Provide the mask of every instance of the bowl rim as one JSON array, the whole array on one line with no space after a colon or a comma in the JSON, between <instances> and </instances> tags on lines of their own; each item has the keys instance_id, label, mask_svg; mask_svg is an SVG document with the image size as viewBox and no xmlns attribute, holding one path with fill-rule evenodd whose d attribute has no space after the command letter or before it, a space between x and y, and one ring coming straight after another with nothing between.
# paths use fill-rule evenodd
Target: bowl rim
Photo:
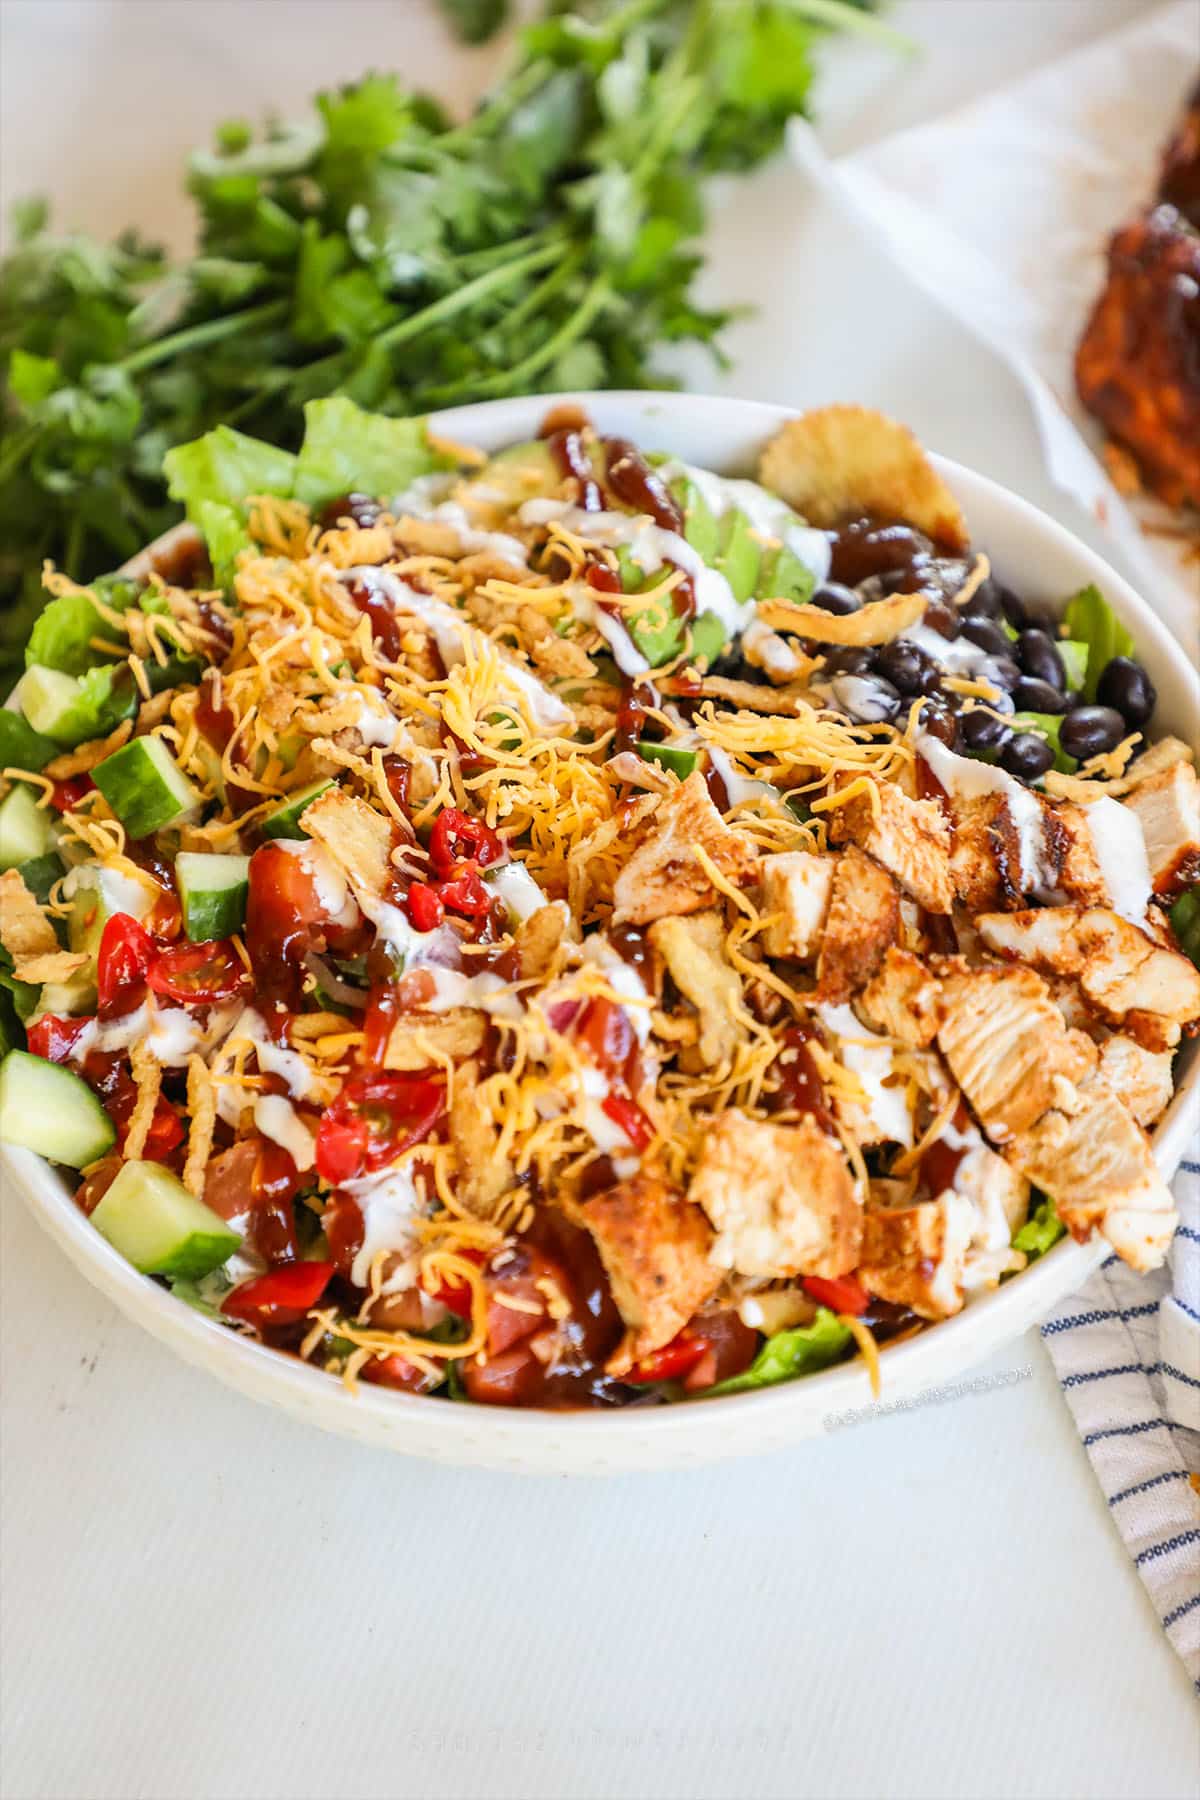
<instances>
[{"instance_id":1,"label":"bowl rim","mask_svg":"<svg viewBox=\"0 0 1200 1800\"><path fill-rule=\"evenodd\" d=\"M36 1217L84 1276L137 1324L232 1387L307 1415L322 1426L425 1455L436 1439L446 1461L480 1461L479 1433L505 1441L508 1467L520 1464L522 1451L559 1447L564 1436L602 1451L636 1425L636 1435L666 1450L673 1439L696 1437L704 1418L743 1428L727 1453L756 1448L754 1438L779 1442L779 1427L793 1414L794 1436L816 1409L828 1418L872 1401L861 1358L776 1386L678 1404L570 1411L455 1405L435 1396L401 1394L360 1382L352 1397L324 1371L265 1346L201 1314L125 1262L78 1209L65 1179L44 1157L0 1144L0 1170L12 1177ZM1013 1280L978 1296L958 1314L885 1351L885 1406L891 1397L915 1392L936 1372L955 1379L1076 1290L1111 1251L1101 1238L1078 1243L1067 1237ZM517 396L429 414L438 432L468 440L479 431L499 444L514 440L505 423L562 404L641 412L650 430L656 415L669 414L676 429L720 414L749 437L763 437L803 409L729 397L649 389ZM1193 715L1200 718L1200 678L1183 649L1125 577L1087 544L1026 499L967 466L929 451L934 466L962 496L969 518L973 496L987 496L1012 518L1015 533L1048 539L1099 583L1142 649L1150 642L1190 695ZM1156 1159L1168 1179L1182 1158L1191 1132L1192 1102L1200 1089L1200 1058L1195 1056L1153 1138ZM182 522L128 561L126 569L139 570L194 531ZM712 1442L699 1455L717 1458L723 1446Z\"/></svg>"}]
</instances>

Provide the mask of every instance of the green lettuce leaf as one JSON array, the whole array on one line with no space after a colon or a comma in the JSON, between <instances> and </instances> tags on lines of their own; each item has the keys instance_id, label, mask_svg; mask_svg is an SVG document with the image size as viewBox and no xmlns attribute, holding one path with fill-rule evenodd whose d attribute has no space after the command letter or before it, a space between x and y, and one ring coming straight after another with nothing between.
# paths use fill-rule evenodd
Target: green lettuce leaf
<instances>
[{"instance_id":1,"label":"green lettuce leaf","mask_svg":"<svg viewBox=\"0 0 1200 1800\"><path fill-rule=\"evenodd\" d=\"M1012 1239L1013 1247L1024 1252L1032 1261L1044 1254L1064 1235L1066 1229L1058 1215L1053 1199L1046 1197Z\"/></svg>"},{"instance_id":2,"label":"green lettuce leaf","mask_svg":"<svg viewBox=\"0 0 1200 1800\"><path fill-rule=\"evenodd\" d=\"M1078 767L1077 760L1066 753L1061 746L1060 733L1063 716L1030 712L1019 712L1012 715L1011 723L1014 730L1032 730L1047 740L1055 755L1054 768L1060 772L1073 773Z\"/></svg>"},{"instance_id":3,"label":"green lettuce leaf","mask_svg":"<svg viewBox=\"0 0 1200 1800\"><path fill-rule=\"evenodd\" d=\"M748 1369L740 1374L703 1391L705 1397L750 1390L816 1372L840 1360L852 1340L852 1332L830 1310L820 1307L813 1322L806 1326L780 1332L766 1340Z\"/></svg>"},{"instance_id":4,"label":"green lettuce leaf","mask_svg":"<svg viewBox=\"0 0 1200 1800\"><path fill-rule=\"evenodd\" d=\"M1119 622L1097 587L1090 583L1067 603L1064 615L1068 638L1082 642L1088 650L1084 695L1089 702L1095 701L1099 679L1109 661L1118 656L1132 656L1135 645L1130 634Z\"/></svg>"},{"instance_id":5,"label":"green lettuce leaf","mask_svg":"<svg viewBox=\"0 0 1200 1800\"><path fill-rule=\"evenodd\" d=\"M49 603L36 622L25 650L26 668L35 664L60 670L72 675L81 675L103 659L102 653L91 647L91 639L103 632L104 623L86 590L61 596Z\"/></svg>"},{"instance_id":6,"label":"green lettuce leaf","mask_svg":"<svg viewBox=\"0 0 1200 1800\"><path fill-rule=\"evenodd\" d=\"M75 678L77 685L74 697L60 715L54 734L56 753L107 734L138 709L138 692L128 662L97 666Z\"/></svg>"},{"instance_id":7,"label":"green lettuce leaf","mask_svg":"<svg viewBox=\"0 0 1200 1800\"><path fill-rule=\"evenodd\" d=\"M1196 884L1184 892L1173 904L1170 911L1170 920L1181 949L1196 966L1200 968L1200 884Z\"/></svg>"},{"instance_id":8,"label":"green lettuce leaf","mask_svg":"<svg viewBox=\"0 0 1200 1800\"><path fill-rule=\"evenodd\" d=\"M238 556L243 549L253 548L253 542L240 514L234 506L219 501L204 499L197 504L195 522L205 540L217 584L228 592L233 588Z\"/></svg>"},{"instance_id":9,"label":"green lettuce leaf","mask_svg":"<svg viewBox=\"0 0 1200 1800\"><path fill-rule=\"evenodd\" d=\"M247 498L261 494L292 496L298 460L290 453L243 434L224 424L198 438L168 451L163 462L171 497L183 503L192 522L200 526L200 508L205 501L228 505L244 518Z\"/></svg>"},{"instance_id":10,"label":"green lettuce leaf","mask_svg":"<svg viewBox=\"0 0 1200 1800\"><path fill-rule=\"evenodd\" d=\"M305 435L295 471L294 497L314 507L356 490L378 497L396 495L420 476L451 464L430 449L423 419L389 417L364 411L347 397L310 401L305 406Z\"/></svg>"}]
</instances>

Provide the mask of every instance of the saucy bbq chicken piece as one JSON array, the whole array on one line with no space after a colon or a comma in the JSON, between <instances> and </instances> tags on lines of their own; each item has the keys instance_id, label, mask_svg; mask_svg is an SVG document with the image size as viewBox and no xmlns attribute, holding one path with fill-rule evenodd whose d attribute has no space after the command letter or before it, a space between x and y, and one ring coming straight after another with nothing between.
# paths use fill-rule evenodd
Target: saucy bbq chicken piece
<instances>
[{"instance_id":1,"label":"saucy bbq chicken piece","mask_svg":"<svg viewBox=\"0 0 1200 1800\"><path fill-rule=\"evenodd\" d=\"M1200 505L1200 234L1174 206L1161 204L1122 227L1110 240L1107 280L1080 341L1075 360L1076 384L1081 401L1113 437L1134 454L1146 485L1170 506Z\"/></svg>"},{"instance_id":2,"label":"saucy bbq chicken piece","mask_svg":"<svg viewBox=\"0 0 1200 1800\"><path fill-rule=\"evenodd\" d=\"M732 1108L714 1122L689 1190L689 1198L708 1218L718 1233L710 1252L713 1263L749 1276L777 1277L804 1274L833 1277L847 1273L857 1260L862 1210L842 1149L809 1115L793 1126L757 1121Z\"/></svg>"},{"instance_id":3,"label":"saucy bbq chicken piece","mask_svg":"<svg viewBox=\"0 0 1200 1800\"><path fill-rule=\"evenodd\" d=\"M1159 199L1172 205L1200 232L1200 79L1191 92L1181 121L1164 150L1158 194Z\"/></svg>"}]
</instances>

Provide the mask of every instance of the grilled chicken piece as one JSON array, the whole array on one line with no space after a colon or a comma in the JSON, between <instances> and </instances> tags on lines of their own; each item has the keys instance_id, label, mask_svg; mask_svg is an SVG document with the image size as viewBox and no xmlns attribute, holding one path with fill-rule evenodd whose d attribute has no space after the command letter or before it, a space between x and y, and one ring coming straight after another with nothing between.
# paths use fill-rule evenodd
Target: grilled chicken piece
<instances>
[{"instance_id":1,"label":"grilled chicken piece","mask_svg":"<svg viewBox=\"0 0 1200 1800\"><path fill-rule=\"evenodd\" d=\"M988 1146L980 1144L966 1151L953 1176L953 1190L969 1199L974 1207L974 1224L963 1272L963 1285L968 1289L996 1286L1002 1275L1025 1266L1024 1254L1012 1249L1012 1236L1027 1219L1031 1187L1022 1174Z\"/></svg>"},{"instance_id":2,"label":"grilled chicken piece","mask_svg":"<svg viewBox=\"0 0 1200 1800\"><path fill-rule=\"evenodd\" d=\"M1169 898L1200 878L1200 782L1193 767L1185 762L1179 762L1135 786L1123 803L1136 814L1141 824L1155 893Z\"/></svg>"},{"instance_id":3,"label":"grilled chicken piece","mask_svg":"<svg viewBox=\"0 0 1200 1800\"><path fill-rule=\"evenodd\" d=\"M899 928L899 893L890 874L852 844L837 861L828 913L818 956L816 997L823 1003L838 1004L846 1000L876 972L887 948L895 941Z\"/></svg>"},{"instance_id":4,"label":"grilled chicken piece","mask_svg":"<svg viewBox=\"0 0 1200 1800\"><path fill-rule=\"evenodd\" d=\"M611 1375L622 1376L637 1361L670 1341L719 1286L723 1275L708 1259L713 1235L702 1212L687 1202L681 1193L656 1177L641 1174L572 1207L572 1216L590 1232L607 1273L616 1304L627 1329L606 1368Z\"/></svg>"},{"instance_id":5,"label":"grilled chicken piece","mask_svg":"<svg viewBox=\"0 0 1200 1800\"><path fill-rule=\"evenodd\" d=\"M1111 896L1097 857L1085 809L1064 800L1051 809L1056 824L1060 855L1057 883L1058 892L1072 902L1091 907L1104 907L1110 903Z\"/></svg>"},{"instance_id":6,"label":"grilled chicken piece","mask_svg":"<svg viewBox=\"0 0 1200 1800\"><path fill-rule=\"evenodd\" d=\"M1055 907L1010 914L986 914L976 921L983 942L993 951L1054 974L1076 978L1085 999L1106 1024L1124 1029L1148 1050L1162 1050L1178 1045L1182 1028L1200 1019L1200 972L1181 953L1158 946L1146 934L1110 910L1101 908Z\"/></svg>"},{"instance_id":7,"label":"grilled chicken piece","mask_svg":"<svg viewBox=\"0 0 1200 1800\"><path fill-rule=\"evenodd\" d=\"M857 1262L863 1211L841 1148L808 1115L796 1125L778 1125L755 1120L735 1109L719 1116L707 1138L688 1196L708 1217L718 1233L710 1253L714 1265L750 1276L777 1277L805 1274L832 1277L848 1272Z\"/></svg>"},{"instance_id":8,"label":"grilled chicken piece","mask_svg":"<svg viewBox=\"0 0 1200 1800\"><path fill-rule=\"evenodd\" d=\"M892 1304L906 1306L921 1317L934 1320L950 1316L962 1309L964 1268L974 1225L974 1207L966 1197L948 1189L935 1199L906 1207L886 1208L865 1213L858 1277L868 1292Z\"/></svg>"},{"instance_id":9,"label":"grilled chicken piece","mask_svg":"<svg viewBox=\"0 0 1200 1800\"><path fill-rule=\"evenodd\" d=\"M1174 1054L1173 1050L1149 1051L1128 1035L1114 1034L1101 1044L1098 1071L1114 1090L1129 1113L1141 1126L1148 1128L1157 1121L1171 1101L1174 1091L1173 1068Z\"/></svg>"},{"instance_id":10,"label":"grilled chicken piece","mask_svg":"<svg viewBox=\"0 0 1200 1800\"><path fill-rule=\"evenodd\" d=\"M698 771L657 803L647 832L624 865L614 885L614 917L637 924L647 924L658 918L700 911L716 902L719 895L694 850L700 848L725 878L736 884L746 884L756 878L761 857L751 842L729 828L710 799L703 775Z\"/></svg>"},{"instance_id":11,"label":"grilled chicken piece","mask_svg":"<svg viewBox=\"0 0 1200 1800\"><path fill-rule=\"evenodd\" d=\"M725 929L721 913L714 910L684 917L661 918L647 932L651 943L660 953L680 993L698 1010L700 1028L698 1043L699 1060L707 1068L730 1062L740 1038L737 1018L745 1019L740 977L724 957Z\"/></svg>"},{"instance_id":12,"label":"grilled chicken piece","mask_svg":"<svg viewBox=\"0 0 1200 1800\"><path fill-rule=\"evenodd\" d=\"M830 837L839 842L851 840L889 871L909 894L931 913L944 914L951 911L955 895L950 870L950 829L938 801L912 799L893 783L872 783L879 807L865 794L834 810L830 820Z\"/></svg>"},{"instance_id":13,"label":"grilled chicken piece","mask_svg":"<svg viewBox=\"0 0 1200 1800\"><path fill-rule=\"evenodd\" d=\"M1052 1197L1065 1224L1080 1242L1097 1226L1125 1262L1141 1272L1162 1265L1177 1223L1172 1197L1157 1168L1147 1135L1130 1115L1106 1080L1094 1073L1081 1082L1069 1106L1048 1111L1031 1130L1017 1137L1009 1155L1030 1181Z\"/></svg>"},{"instance_id":14,"label":"grilled chicken piece","mask_svg":"<svg viewBox=\"0 0 1200 1800\"><path fill-rule=\"evenodd\" d=\"M768 956L804 960L816 953L830 901L837 858L801 851L767 855L761 865L761 910L768 916L778 915L762 934L763 947Z\"/></svg>"},{"instance_id":15,"label":"grilled chicken piece","mask_svg":"<svg viewBox=\"0 0 1200 1800\"><path fill-rule=\"evenodd\" d=\"M1200 232L1200 81L1192 91L1179 126L1164 150L1158 194L1159 199L1172 205Z\"/></svg>"},{"instance_id":16,"label":"grilled chicken piece","mask_svg":"<svg viewBox=\"0 0 1200 1800\"><path fill-rule=\"evenodd\" d=\"M943 981L943 1017L936 1037L940 1049L983 1129L995 1143L1004 1143L1032 1126L1066 1090L1096 1066L1096 1047L1080 1032L1070 1030L1051 999L1044 981L1029 968L973 970L952 968Z\"/></svg>"},{"instance_id":17,"label":"grilled chicken piece","mask_svg":"<svg viewBox=\"0 0 1200 1800\"><path fill-rule=\"evenodd\" d=\"M1121 228L1110 240L1107 281L1079 343L1075 364L1076 385L1083 404L1137 458L1145 483L1170 506L1200 505L1200 235L1172 205L1161 204Z\"/></svg>"},{"instance_id":18,"label":"grilled chicken piece","mask_svg":"<svg viewBox=\"0 0 1200 1800\"><path fill-rule=\"evenodd\" d=\"M941 1018L940 983L922 961L912 953L893 946L887 951L881 968L859 997L860 1010L877 1030L913 1049L926 1049L933 1040Z\"/></svg>"}]
</instances>

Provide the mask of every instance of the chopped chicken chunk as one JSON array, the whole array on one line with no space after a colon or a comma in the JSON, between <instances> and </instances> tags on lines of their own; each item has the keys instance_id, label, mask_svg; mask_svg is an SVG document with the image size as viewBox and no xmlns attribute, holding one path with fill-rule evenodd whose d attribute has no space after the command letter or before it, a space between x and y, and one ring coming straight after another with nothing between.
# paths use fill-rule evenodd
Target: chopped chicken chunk
<instances>
[{"instance_id":1,"label":"chopped chicken chunk","mask_svg":"<svg viewBox=\"0 0 1200 1800\"><path fill-rule=\"evenodd\" d=\"M1169 1049L1158 1051L1147 1050L1133 1038L1123 1035L1112 1035L1101 1044L1098 1072L1108 1082L1137 1123L1147 1128L1157 1121L1171 1101L1174 1091L1173 1070L1174 1052Z\"/></svg>"},{"instance_id":2,"label":"chopped chicken chunk","mask_svg":"<svg viewBox=\"0 0 1200 1800\"><path fill-rule=\"evenodd\" d=\"M967 1289L995 1286L1003 1275L1024 1266L1025 1256L1012 1248L1012 1236L1027 1219L1031 1187L1023 1175L996 1152L981 1143L967 1150L953 1176L953 1190L971 1200L975 1210L975 1222L964 1267L963 1282Z\"/></svg>"},{"instance_id":3,"label":"chopped chicken chunk","mask_svg":"<svg viewBox=\"0 0 1200 1800\"><path fill-rule=\"evenodd\" d=\"M1063 1222L1081 1242L1097 1226L1123 1259L1138 1271L1158 1267L1164 1261L1177 1221L1171 1195L1156 1166L1149 1140L1103 1077L1093 1074L1080 1083L1069 1108L1049 1110L1032 1129L1017 1137L1010 1152L1013 1161L1032 1182L1053 1198Z\"/></svg>"},{"instance_id":4,"label":"chopped chicken chunk","mask_svg":"<svg viewBox=\"0 0 1200 1800\"><path fill-rule=\"evenodd\" d=\"M699 1057L704 1066L713 1067L730 1062L739 1041L738 1017L745 1018L740 978L724 956L725 927L721 914L714 910L684 917L663 918L650 927L647 937L661 954L680 993L696 1008L700 1018Z\"/></svg>"},{"instance_id":5,"label":"chopped chicken chunk","mask_svg":"<svg viewBox=\"0 0 1200 1800\"><path fill-rule=\"evenodd\" d=\"M943 914L951 911L955 896L950 870L950 828L938 802L911 798L893 783L874 784L879 803L877 816L868 796L860 797L833 811L829 832L836 841L851 840L888 870L919 903L932 913Z\"/></svg>"},{"instance_id":6,"label":"chopped chicken chunk","mask_svg":"<svg viewBox=\"0 0 1200 1800\"><path fill-rule=\"evenodd\" d=\"M674 791L657 801L647 834L630 855L614 885L615 918L643 925L661 917L697 912L713 904L718 894L694 850L700 849L727 880L739 885L754 880L761 857L751 842L728 827L711 800L702 774L696 771Z\"/></svg>"},{"instance_id":7,"label":"chopped chicken chunk","mask_svg":"<svg viewBox=\"0 0 1200 1800\"><path fill-rule=\"evenodd\" d=\"M1180 953L1157 946L1146 934L1110 910L1057 907L1007 914L987 914L976 920L982 939L991 950L1061 976L1075 977L1086 1000L1107 1023L1124 1028L1152 1051L1177 1045L1182 1027L1200 1019L1200 972Z\"/></svg>"},{"instance_id":8,"label":"chopped chicken chunk","mask_svg":"<svg viewBox=\"0 0 1200 1800\"><path fill-rule=\"evenodd\" d=\"M967 1197L948 1190L936 1198L910 1206L868 1211L864 1218L859 1279L868 1292L894 1304L908 1307L920 1316L932 1320L950 1316L962 1309L964 1267L974 1225L974 1209Z\"/></svg>"},{"instance_id":9,"label":"chopped chicken chunk","mask_svg":"<svg viewBox=\"0 0 1200 1800\"><path fill-rule=\"evenodd\" d=\"M577 1219L591 1234L607 1273L615 1302L627 1329L607 1366L609 1374L622 1375L637 1361L670 1341L720 1285L722 1274L708 1259L713 1235L701 1210L689 1204L682 1194L657 1177L642 1173L588 1199L573 1210Z\"/></svg>"},{"instance_id":10,"label":"chopped chicken chunk","mask_svg":"<svg viewBox=\"0 0 1200 1800\"><path fill-rule=\"evenodd\" d=\"M899 894L893 878L880 865L852 844L837 861L826 922L817 962L817 994L821 1001L835 1005L845 1000L876 972L888 947L895 941L899 930Z\"/></svg>"},{"instance_id":11,"label":"chopped chicken chunk","mask_svg":"<svg viewBox=\"0 0 1200 1800\"><path fill-rule=\"evenodd\" d=\"M937 1035L938 1045L962 1091L989 1137L999 1144L1028 1129L1059 1098L1063 1084L1074 1084L1096 1065L1096 1048L1082 1033L1068 1030L1042 979L1029 968L985 970L956 970L946 975L943 986L944 1013Z\"/></svg>"},{"instance_id":12,"label":"chopped chicken chunk","mask_svg":"<svg viewBox=\"0 0 1200 1800\"><path fill-rule=\"evenodd\" d=\"M1154 892L1170 896L1200 878L1200 785L1194 768L1184 762L1179 762L1137 785L1123 803L1139 817L1144 835Z\"/></svg>"},{"instance_id":13,"label":"chopped chicken chunk","mask_svg":"<svg viewBox=\"0 0 1200 1800\"><path fill-rule=\"evenodd\" d=\"M804 1274L832 1277L848 1272L857 1262L862 1209L841 1148L808 1116L795 1125L779 1125L753 1120L735 1109L718 1116L707 1137L688 1195L707 1214L718 1234L710 1252L715 1266L753 1276L776 1277Z\"/></svg>"},{"instance_id":14,"label":"chopped chicken chunk","mask_svg":"<svg viewBox=\"0 0 1200 1800\"><path fill-rule=\"evenodd\" d=\"M1085 906L1107 906L1111 897L1098 860L1087 815L1084 809L1070 802L1061 802L1052 809L1051 815L1061 854L1057 880L1057 890L1070 901Z\"/></svg>"},{"instance_id":15,"label":"chopped chicken chunk","mask_svg":"<svg viewBox=\"0 0 1200 1800\"><path fill-rule=\"evenodd\" d=\"M859 996L859 1005L869 1022L886 1035L913 1049L925 1049L934 1040L941 1015L939 981L919 958L911 952L892 946L888 950L879 971Z\"/></svg>"},{"instance_id":16,"label":"chopped chicken chunk","mask_svg":"<svg viewBox=\"0 0 1200 1800\"><path fill-rule=\"evenodd\" d=\"M774 920L762 934L763 948L769 956L804 960L815 954L830 902L836 863L835 857L802 851L766 855L761 866L762 888L761 910Z\"/></svg>"}]
</instances>

